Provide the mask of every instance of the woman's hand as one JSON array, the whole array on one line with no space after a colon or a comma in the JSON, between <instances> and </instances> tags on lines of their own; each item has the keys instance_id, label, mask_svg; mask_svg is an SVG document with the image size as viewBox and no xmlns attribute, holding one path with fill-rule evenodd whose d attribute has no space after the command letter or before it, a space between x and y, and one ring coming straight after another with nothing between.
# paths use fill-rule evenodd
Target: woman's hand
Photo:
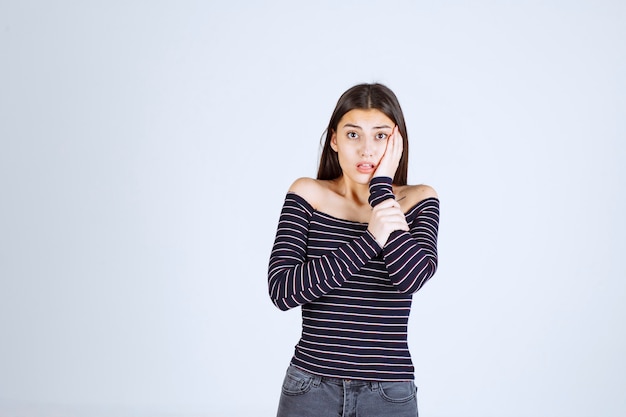
<instances>
[{"instance_id":1,"label":"woman's hand","mask_svg":"<svg viewBox=\"0 0 626 417\"><path fill-rule=\"evenodd\" d=\"M397 124L393 130L387 142L385 152L382 157L374 174L374 177L386 176L387 177L394 178L403 152L403 139L399 132Z\"/></svg>"},{"instance_id":2,"label":"woman's hand","mask_svg":"<svg viewBox=\"0 0 626 417\"><path fill-rule=\"evenodd\" d=\"M396 230L408 231L409 229L407 222L398 202L391 198L382 202L374 207L371 214L368 226L368 229L382 249L385 245L391 233Z\"/></svg>"}]
</instances>

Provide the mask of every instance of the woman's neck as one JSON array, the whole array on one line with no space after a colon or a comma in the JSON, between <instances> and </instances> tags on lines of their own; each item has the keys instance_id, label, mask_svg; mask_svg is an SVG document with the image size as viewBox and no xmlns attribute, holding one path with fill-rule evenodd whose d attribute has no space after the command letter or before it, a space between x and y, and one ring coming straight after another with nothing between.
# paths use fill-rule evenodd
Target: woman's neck
<instances>
[{"instance_id":1,"label":"woman's neck","mask_svg":"<svg viewBox=\"0 0 626 417\"><path fill-rule=\"evenodd\" d=\"M349 201L358 205L369 205L368 201L369 193L369 184L362 184L354 182L342 175L342 176L335 180L336 190L337 193L342 196Z\"/></svg>"}]
</instances>

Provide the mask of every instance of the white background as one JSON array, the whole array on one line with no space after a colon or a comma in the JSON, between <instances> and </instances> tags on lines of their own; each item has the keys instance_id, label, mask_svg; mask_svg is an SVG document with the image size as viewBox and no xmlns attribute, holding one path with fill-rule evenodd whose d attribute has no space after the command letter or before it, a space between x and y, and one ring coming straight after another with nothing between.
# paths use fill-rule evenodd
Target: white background
<instances>
[{"instance_id":1,"label":"white background","mask_svg":"<svg viewBox=\"0 0 626 417\"><path fill-rule=\"evenodd\" d=\"M420 416L477 416L622 416L626 414L626 271L625 265L626 3L619 1L317 1L313 2L173 1L0 1L0 416L273 416L282 379L299 334L299 310L279 312L266 295L266 267L284 194L294 178L315 175L321 137L339 94L356 83L381 81L396 91L405 112L411 144L409 182L432 184L441 198L440 270L414 300L409 333L419 389Z\"/></svg>"}]
</instances>

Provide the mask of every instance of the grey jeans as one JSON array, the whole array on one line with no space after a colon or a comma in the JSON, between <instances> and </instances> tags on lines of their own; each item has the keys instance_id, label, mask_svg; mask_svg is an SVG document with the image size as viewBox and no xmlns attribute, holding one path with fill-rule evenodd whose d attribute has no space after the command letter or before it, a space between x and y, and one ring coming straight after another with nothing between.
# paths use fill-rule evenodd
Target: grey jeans
<instances>
[{"instance_id":1,"label":"grey jeans","mask_svg":"<svg viewBox=\"0 0 626 417\"><path fill-rule=\"evenodd\" d=\"M417 417L417 389L413 381L383 382L329 378L311 374L290 364L284 379L278 410L277 417Z\"/></svg>"}]
</instances>

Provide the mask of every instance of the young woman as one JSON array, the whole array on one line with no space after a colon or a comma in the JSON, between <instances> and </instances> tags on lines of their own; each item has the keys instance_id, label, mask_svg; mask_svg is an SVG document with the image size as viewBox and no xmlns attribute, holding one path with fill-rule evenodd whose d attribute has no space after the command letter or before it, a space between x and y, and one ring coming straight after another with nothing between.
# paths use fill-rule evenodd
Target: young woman
<instances>
[{"instance_id":1,"label":"young woman","mask_svg":"<svg viewBox=\"0 0 626 417\"><path fill-rule=\"evenodd\" d=\"M436 271L439 204L436 192L427 185L407 186L408 144L406 126L401 108L394 93L382 84L362 84L350 88L340 97L329 123L316 179L302 178L295 181L286 196L269 262L268 282L270 298L281 311L302 306L302 333L284 380L277 417L373 416L414 417L418 415L414 371L407 343L407 329L412 297Z\"/></svg>"}]
</instances>

